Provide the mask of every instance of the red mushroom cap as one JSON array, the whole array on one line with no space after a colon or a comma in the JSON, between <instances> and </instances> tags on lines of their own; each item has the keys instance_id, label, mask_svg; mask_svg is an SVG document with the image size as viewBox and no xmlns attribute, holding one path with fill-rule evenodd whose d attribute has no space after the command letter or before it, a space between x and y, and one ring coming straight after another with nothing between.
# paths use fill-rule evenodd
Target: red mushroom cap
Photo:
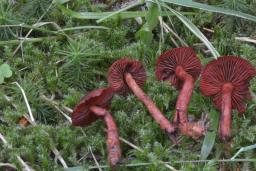
<instances>
[{"instance_id":1,"label":"red mushroom cap","mask_svg":"<svg viewBox=\"0 0 256 171\"><path fill-rule=\"evenodd\" d=\"M130 73L133 77L133 78L139 86L141 86L145 83L146 79L146 72L141 62L134 60L128 59L130 58L125 57L125 58L120 59L113 63L110 68L108 74L108 80L109 84L114 90L115 91L121 94L126 95L130 92L130 90L125 80L125 73Z\"/></svg>"},{"instance_id":2,"label":"red mushroom cap","mask_svg":"<svg viewBox=\"0 0 256 171\"><path fill-rule=\"evenodd\" d=\"M236 109L240 112L244 112L245 108L244 100L248 99L250 96L249 88L250 84L249 83L252 78L256 75L256 71L254 67L250 63L244 59L236 56L224 56L220 57L216 60L211 61L205 68L202 74L200 84L200 88L203 95L208 96L213 96L213 101L215 105L218 109L221 109L222 97L222 86L226 83L231 83L234 88L232 92L232 108Z\"/></svg>"},{"instance_id":3,"label":"red mushroom cap","mask_svg":"<svg viewBox=\"0 0 256 171\"><path fill-rule=\"evenodd\" d=\"M90 92L80 100L80 101L75 107L72 113L72 117L71 115L72 121L72 125L77 126L87 126L89 125L98 119L98 116L94 114L94 113L90 111L90 107L95 106L101 107L104 108L108 108L110 104L112 98L114 94L114 91L111 89L113 88L100 88Z\"/></svg>"},{"instance_id":4,"label":"red mushroom cap","mask_svg":"<svg viewBox=\"0 0 256 171\"><path fill-rule=\"evenodd\" d=\"M170 80L171 84L177 88L179 89L182 88L183 82L183 81L178 78L175 74L175 70L177 66L181 66L186 72L192 76L194 80L196 80L200 74L202 69L202 65L193 48L187 47L182 47L178 48L174 48L165 52L159 56L158 60L157 61L156 72L156 76L158 80Z\"/></svg>"}]
</instances>

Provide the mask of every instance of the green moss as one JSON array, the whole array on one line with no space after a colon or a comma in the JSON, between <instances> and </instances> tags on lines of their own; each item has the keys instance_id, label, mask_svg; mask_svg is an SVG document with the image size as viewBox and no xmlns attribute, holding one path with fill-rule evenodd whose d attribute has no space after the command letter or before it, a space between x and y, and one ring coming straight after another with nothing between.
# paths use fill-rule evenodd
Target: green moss
<instances>
[{"instance_id":1,"label":"green moss","mask_svg":"<svg viewBox=\"0 0 256 171\"><path fill-rule=\"evenodd\" d=\"M165 115L168 119L172 120L178 95L178 91L173 88L166 82L157 82L154 71L156 60L159 53L175 46L170 37L174 38L176 42L181 43L171 34L163 34L165 41L159 45L161 30L159 25L154 28L152 41L148 46L135 39L135 34L142 27L133 19L123 20L119 18L108 20L102 24L110 29L107 30L89 29L66 32L69 38L58 34L58 38L50 40L51 33L34 30L28 38L47 37L43 41L35 43L25 42L13 57L13 53L19 44L0 46L1 63L5 62L9 64L13 73L12 78L7 78L0 88L0 131L12 145L12 149L0 143L0 161L4 163L14 163L20 170L22 167L14 155L19 154L34 170L62 170L62 165L56 161L51 149L56 147L69 167L82 166L85 170L96 165L88 149L90 146L100 165L107 165L106 135L104 122L99 120L90 126L85 128L73 127L53 105L43 99L42 95L53 99L59 103L58 107L65 111L62 106L73 108L82 96L95 88L107 86L107 72L110 65L116 60L124 56L129 56L133 59L142 61L147 71L147 81L143 88ZM113 99L110 111L113 115L119 127L120 136L128 140L144 150L140 152L121 142L124 164L134 164L151 162L150 165L139 167L127 167L123 166L116 170L166 170L165 166L159 164L159 160L167 161L178 170L205 170L210 171L219 170L222 166L214 159L231 158L241 147L250 145L256 142L255 109L255 102L248 101L248 108L244 116L239 117L237 111L233 112L233 122L231 147L230 151L224 148L223 143L217 138L208 163L177 163L177 161L192 160L199 160L203 139L195 140L184 137L180 137L181 142L178 146L174 146L150 115L145 107L133 94L126 97L117 95ZM220 15L187 8L173 7L177 10L192 11L196 14L188 17L201 31L205 27L214 30L214 33L208 33L203 31L221 55L239 55L247 59L256 67L256 47L252 44L241 42L234 39L239 35L251 37L255 34L255 23L229 17L220 17ZM1 41L15 40L26 35L29 29L18 27L17 25L22 23L33 25L49 6L52 1L42 0L31 1L33 0L14 1L2 0L0 4L0 25L16 25L15 27L7 27L0 28L0 37ZM200 42L180 21L173 17L164 17L164 21L186 42L197 51L204 66L213 59L209 53L205 53L206 48ZM90 25L96 25L94 20L75 19L67 15L54 4L40 22L54 22L62 28ZM194 120L198 120L202 114L209 114L214 108L210 99L202 96L199 89L199 81L197 81L188 112ZM92 3L88 0L78 1L69 1L65 6L75 11L91 11L112 10L105 4ZM21 117L28 112L23 96L19 88L15 85L14 81L19 82L26 94L33 114L37 122L36 126L21 127L17 124ZM242 6L241 10L255 14L255 2L247 1L246 7ZM244 159L255 158L254 154L255 150L241 153L239 157ZM255 169L255 163L241 162L240 165L245 169ZM226 169L235 170L237 164L224 164ZM48 30L57 30L51 24L39 27ZM252 91L256 92L256 79L253 79L251 87ZM213 0L208 3L220 5L224 2ZM227 8L231 1L224 1ZM6 101L6 96L10 97L10 101ZM212 124L208 130L212 130ZM234 24L232 20L237 20Z\"/></svg>"}]
</instances>

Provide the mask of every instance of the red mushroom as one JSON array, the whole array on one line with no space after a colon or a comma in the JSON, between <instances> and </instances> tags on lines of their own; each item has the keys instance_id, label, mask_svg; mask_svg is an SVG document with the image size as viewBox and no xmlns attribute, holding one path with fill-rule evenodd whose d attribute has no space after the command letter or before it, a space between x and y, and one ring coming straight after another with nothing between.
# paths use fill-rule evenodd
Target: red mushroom
<instances>
[{"instance_id":1,"label":"red mushroom","mask_svg":"<svg viewBox=\"0 0 256 171\"><path fill-rule=\"evenodd\" d=\"M112 98L114 94L112 88L99 88L101 89L97 89L90 92L80 100L80 101L75 107L72 114L72 125L77 126L87 126L91 124L97 120L99 118L103 118L106 124L107 128L107 138L108 158L109 164L113 167L117 165L121 158L121 152L119 140L118 130L114 120L112 116L107 110L110 104Z\"/></svg>"},{"instance_id":2,"label":"red mushroom","mask_svg":"<svg viewBox=\"0 0 256 171\"><path fill-rule=\"evenodd\" d=\"M232 109L237 109L241 113L245 111L246 107L244 101L250 97L249 86L250 86L249 82L256 74L255 68L247 61L239 57L233 56L223 56L209 63L204 69L200 83L200 88L203 95L212 97L214 105L221 111L221 114L219 128L219 135L221 139L225 141L229 140L231 133L231 122L232 120L231 115Z\"/></svg>"},{"instance_id":3,"label":"red mushroom","mask_svg":"<svg viewBox=\"0 0 256 171\"><path fill-rule=\"evenodd\" d=\"M199 59L193 49L188 47L183 47L179 48L175 48L167 51L160 55L157 61L156 72L156 76L158 80L168 81L175 87L180 91L177 101L176 106L176 110L174 118L174 123L179 125L180 129L182 133L192 137L197 138L203 135L205 131L205 128L203 124L193 123L188 122L187 110L193 90L195 81L199 76L201 72L202 67Z\"/></svg>"},{"instance_id":4,"label":"red mushroom","mask_svg":"<svg viewBox=\"0 0 256 171\"><path fill-rule=\"evenodd\" d=\"M118 93L123 94L121 95L126 95L132 91L137 97L140 101L142 101L147 108L154 119L167 134L171 140L176 144L176 140L173 134L175 132L175 128L162 113L150 98L148 95L146 95L140 87L141 86L145 83L146 79L146 72L141 62L127 58L122 58L111 65L108 76L108 81L111 87Z\"/></svg>"}]
</instances>

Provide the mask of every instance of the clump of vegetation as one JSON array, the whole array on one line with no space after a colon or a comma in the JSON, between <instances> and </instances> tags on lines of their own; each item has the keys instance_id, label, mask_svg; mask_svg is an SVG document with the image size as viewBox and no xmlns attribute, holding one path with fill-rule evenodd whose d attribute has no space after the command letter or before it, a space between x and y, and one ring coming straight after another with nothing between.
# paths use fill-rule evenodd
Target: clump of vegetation
<instances>
[{"instance_id":1,"label":"clump of vegetation","mask_svg":"<svg viewBox=\"0 0 256 171\"><path fill-rule=\"evenodd\" d=\"M92 90L101 87L107 87L107 71L111 64L116 60L129 55L132 59L142 61L147 73L147 80L143 88L169 120L173 120L178 92L170 87L169 84L156 81L154 72L157 58L162 52L171 48L183 46L192 46L196 51L204 67L212 59L222 55L237 55L245 58L256 67L255 42L255 1L244 1L212 0L206 2L161 0L147 1L100 1L86 0L82 1L56 0L52 1L42 0L17 1L13 0L1 0L0 7L0 53L1 57L0 66L0 148L0 170L21 170L22 168L38 170L50 170L71 169L85 170L97 168L101 166L108 170L104 126L100 121L86 128L80 128L71 126L69 118L72 109L83 96ZM182 136L178 138L178 146L169 141L142 104L132 94L125 97L117 96L113 98L110 110L119 129L123 159L119 170L176 170L233 170L237 169L246 170L254 170L256 166L255 154L256 127L255 100L256 80L252 79L251 86L252 101L248 101L247 109L242 117L238 117L238 112L233 110L231 141L224 145L217 135L219 116L210 99L201 95L197 81L187 110L189 120L198 120L202 114L207 114L210 121L209 129L204 138L196 140ZM242 152L235 155L238 150L247 146ZM26 117L27 123L19 122Z\"/></svg>"}]
</instances>

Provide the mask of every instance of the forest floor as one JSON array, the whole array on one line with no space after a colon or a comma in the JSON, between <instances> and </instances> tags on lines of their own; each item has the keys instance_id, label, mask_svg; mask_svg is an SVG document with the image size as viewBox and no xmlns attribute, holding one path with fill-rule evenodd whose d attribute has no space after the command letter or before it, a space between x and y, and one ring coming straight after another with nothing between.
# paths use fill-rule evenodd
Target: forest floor
<instances>
[{"instance_id":1,"label":"forest floor","mask_svg":"<svg viewBox=\"0 0 256 171\"><path fill-rule=\"evenodd\" d=\"M256 0L212 0L201 2L209 5L203 10L197 8L190 8L183 5L168 3L175 1L169 0L148 1L146 5L142 2L135 5L136 1L52 0L0 0L0 141L0 170L19 170L23 168L48 171L65 169L66 171L83 170L109 170L107 159L106 135L104 122L100 120L88 127L73 127L70 122L70 112L83 96L93 89L108 86L107 77L108 69L114 61L124 56L141 61L147 70L147 82L142 88L152 99L169 120L173 119L177 97L179 92L166 82L157 81L155 74L155 67L158 56L163 52L174 47L189 46L194 48L203 65L205 65L219 55L231 55L240 56L246 59L256 66L256 19L248 17L237 17L220 13L209 12L210 7L224 8L242 12L256 16ZM199 120L205 113L209 119L210 125L206 136L196 140L183 136L178 137L178 145L173 144L154 121L143 104L133 94L123 97L118 95L114 96L110 109L119 128L123 159L117 170L238 170L256 170L256 151L252 145L256 143L256 79L251 80L252 101L247 101L247 111L241 115L233 109L232 126L232 139L225 143L220 140L217 132L219 112L214 106L210 98L202 96L199 89L199 81L197 80L188 111L191 120ZM131 13L122 12L111 17L108 12L130 7ZM233 160L230 159L243 147L251 146L246 151L241 153ZM200 30L205 36L204 42L200 36Z\"/></svg>"}]
</instances>

